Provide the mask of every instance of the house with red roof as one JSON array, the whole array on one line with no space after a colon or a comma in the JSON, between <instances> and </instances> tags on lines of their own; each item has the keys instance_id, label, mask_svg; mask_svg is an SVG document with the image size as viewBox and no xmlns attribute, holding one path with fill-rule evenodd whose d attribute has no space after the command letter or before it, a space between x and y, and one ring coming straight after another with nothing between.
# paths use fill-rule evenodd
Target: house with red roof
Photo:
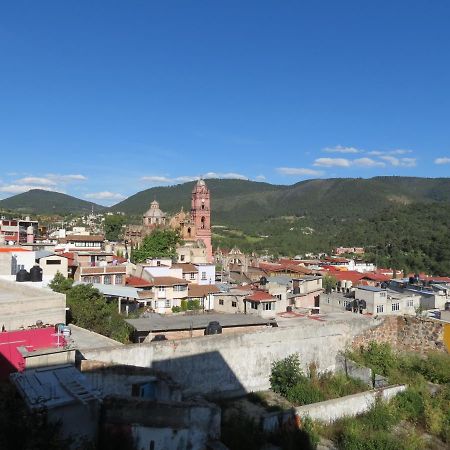
<instances>
[{"instance_id":1,"label":"house with red roof","mask_svg":"<svg viewBox=\"0 0 450 450\"><path fill-rule=\"evenodd\" d=\"M243 300L244 304L244 312L247 314L251 314L259 316L265 318L274 318L276 314L276 308L277 298L265 291L255 290L245 296Z\"/></svg>"}]
</instances>

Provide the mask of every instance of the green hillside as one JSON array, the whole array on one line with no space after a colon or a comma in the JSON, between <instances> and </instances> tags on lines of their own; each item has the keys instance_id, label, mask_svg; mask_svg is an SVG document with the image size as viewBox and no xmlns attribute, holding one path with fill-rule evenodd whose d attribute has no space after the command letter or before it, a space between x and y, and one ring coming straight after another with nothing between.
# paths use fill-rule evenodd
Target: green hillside
<instances>
[{"instance_id":1,"label":"green hillside","mask_svg":"<svg viewBox=\"0 0 450 450\"><path fill-rule=\"evenodd\" d=\"M56 192L38 189L34 189L29 191L16 195L0 201L0 210L11 210L19 213L42 214L58 214L83 213L90 212L93 206L95 211L104 211L106 208L91 202L85 201L72 196Z\"/></svg>"}]
</instances>

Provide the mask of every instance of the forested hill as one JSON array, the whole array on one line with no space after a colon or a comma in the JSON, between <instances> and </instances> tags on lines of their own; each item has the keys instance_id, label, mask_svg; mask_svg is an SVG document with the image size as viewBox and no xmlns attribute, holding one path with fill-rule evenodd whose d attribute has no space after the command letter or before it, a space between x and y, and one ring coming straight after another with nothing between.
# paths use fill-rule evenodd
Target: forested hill
<instances>
[{"instance_id":1,"label":"forested hill","mask_svg":"<svg viewBox=\"0 0 450 450\"><path fill-rule=\"evenodd\" d=\"M19 213L42 214L74 214L90 212L93 206L96 212L104 211L106 208L103 206L61 193L39 189L34 189L8 198L0 201L0 209L14 211Z\"/></svg>"},{"instance_id":2,"label":"forested hill","mask_svg":"<svg viewBox=\"0 0 450 450\"><path fill-rule=\"evenodd\" d=\"M378 177L368 179L353 178L320 179L303 181L289 186L282 186L242 180L207 180L207 184L211 191L213 219L215 224L241 225L251 222L256 222L269 218L285 216L306 216L312 219L347 219L355 217L368 217L389 206L403 205L419 202L450 202L450 178ZM190 207L190 195L194 182L174 186L153 188L142 191L113 206L111 210L140 215L147 209L151 201L158 200L162 209L170 213L177 211L182 205L185 209Z\"/></svg>"}]
</instances>

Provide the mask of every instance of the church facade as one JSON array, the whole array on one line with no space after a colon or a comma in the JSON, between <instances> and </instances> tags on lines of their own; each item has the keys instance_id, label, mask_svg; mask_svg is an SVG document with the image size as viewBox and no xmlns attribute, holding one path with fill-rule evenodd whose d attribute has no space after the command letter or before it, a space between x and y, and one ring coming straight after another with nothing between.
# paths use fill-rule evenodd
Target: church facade
<instances>
[{"instance_id":1,"label":"church facade","mask_svg":"<svg viewBox=\"0 0 450 450\"><path fill-rule=\"evenodd\" d=\"M169 219L166 213L161 210L157 201L155 200L151 203L150 208L143 214L142 221L142 225L129 225L125 232L125 239L132 245L139 245L146 236L152 233L153 229L167 227L179 231L181 238L187 247L203 247L205 251L207 261L212 263L213 259L212 249L211 216L211 199L210 192L204 180L200 179L195 185L191 193L191 209L189 213L182 209Z\"/></svg>"}]
</instances>

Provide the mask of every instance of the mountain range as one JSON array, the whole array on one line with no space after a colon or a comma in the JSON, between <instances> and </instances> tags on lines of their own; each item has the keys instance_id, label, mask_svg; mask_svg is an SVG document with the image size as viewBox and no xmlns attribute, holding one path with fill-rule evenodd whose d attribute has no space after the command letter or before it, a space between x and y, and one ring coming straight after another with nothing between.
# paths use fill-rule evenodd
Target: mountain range
<instances>
[{"instance_id":1,"label":"mountain range","mask_svg":"<svg viewBox=\"0 0 450 450\"><path fill-rule=\"evenodd\" d=\"M243 224L249 221L258 221L270 218L287 216L306 217L315 220L325 218L336 219L361 218L370 216L385 208L415 203L440 202L450 202L450 178L384 177L375 177L370 179L356 178L343 178L307 180L291 185L274 185L267 183L243 180L213 179L207 180L212 199L213 223L233 225ZM0 201L0 209L35 214L53 214L84 213L90 211L121 211L128 215L139 216L147 209L151 201L158 200L162 210L172 214L182 207L190 209L190 195L194 182L171 186L151 188L141 191L110 207L103 206L61 193L35 189L8 198Z\"/></svg>"},{"instance_id":2,"label":"mountain range","mask_svg":"<svg viewBox=\"0 0 450 450\"><path fill-rule=\"evenodd\" d=\"M243 251L287 255L306 254L310 252L330 251L334 246L365 246L369 253L368 258L385 266L400 268L406 271L426 271L436 274L450 274L450 178L376 177L371 179L353 178L319 179L302 181L288 186L243 180L209 179L207 184L211 191L212 205L213 245L224 247L239 246ZM17 212L49 215L58 214L77 214L89 212L93 209L97 212L124 212L131 223L141 223L141 217L154 199L158 200L163 211L172 214L183 208L189 211L191 194L194 182L172 186L151 188L137 193L109 208L60 193L38 190L32 190L0 201L0 210L13 210Z\"/></svg>"}]
</instances>

